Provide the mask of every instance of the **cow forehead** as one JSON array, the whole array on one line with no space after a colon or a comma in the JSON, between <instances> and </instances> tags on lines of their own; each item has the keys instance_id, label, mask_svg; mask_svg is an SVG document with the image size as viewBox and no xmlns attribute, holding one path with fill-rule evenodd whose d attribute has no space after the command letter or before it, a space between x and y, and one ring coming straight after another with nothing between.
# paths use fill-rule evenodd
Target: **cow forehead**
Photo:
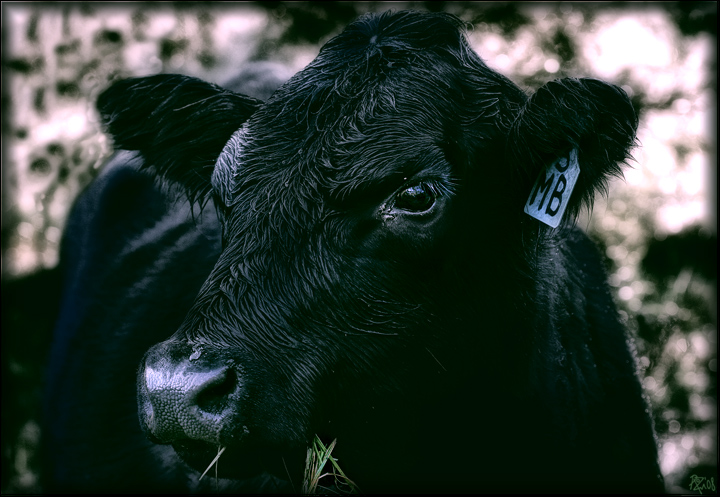
<instances>
[{"instance_id":1,"label":"cow forehead","mask_svg":"<svg viewBox=\"0 0 720 497\"><path fill-rule=\"evenodd\" d=\"M250 119L242 133L242 154L236 156L238 171L243 174L258 175L265 179L315 176L319 179L344 181L388 173L406 174L408 164L451 141L458 141L465 128L472 126L476 134L491 134L496 126L498 91L483 92L482 88L467 89L462 73L445 61L438 61L431 70L424 67L393 68L380 80L367 81L353 86L352 91L339 91L332 80L309 84L301 77L284 87ZM478 106L472 101L476 94L486 101Z\"/></svg>"}]
</instances>

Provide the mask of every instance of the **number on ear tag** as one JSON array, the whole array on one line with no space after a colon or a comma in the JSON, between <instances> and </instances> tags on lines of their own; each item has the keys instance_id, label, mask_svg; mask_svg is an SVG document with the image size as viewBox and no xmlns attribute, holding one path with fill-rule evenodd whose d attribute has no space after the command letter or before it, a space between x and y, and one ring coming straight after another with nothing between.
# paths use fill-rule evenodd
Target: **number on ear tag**
<instances>
[{"instance_id":1,"label":"number on ear tag","mask_svg":"<svg viewBox=\"0 0 720 497\"><path fill-rule=\"evenodd\" d=\"M555 229L560 223L569 201L580 172L577 156L577 149L572 149L568 157L560 158L544 169L536 180L529 197L525 205L524 212Z\"/></svg>"}]
</instances>

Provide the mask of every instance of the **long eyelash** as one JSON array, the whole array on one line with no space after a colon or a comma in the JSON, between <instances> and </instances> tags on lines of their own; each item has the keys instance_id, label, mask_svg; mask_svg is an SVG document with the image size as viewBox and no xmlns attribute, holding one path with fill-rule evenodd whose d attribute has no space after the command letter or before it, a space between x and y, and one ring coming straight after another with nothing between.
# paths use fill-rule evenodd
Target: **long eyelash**
<instances>
[{"instance_id":1,"label":"long eyelash","mask_svg":"<svg viewBox=\"0 0 720 497\"><path fill-rule=\"evenodd\" d=\"M426 184L436 197L449 196L455 193L457 187L456 183L450 180L437 178L431 178L433 179L421 180L419 182Z\"/></svg>"}]
</instances>

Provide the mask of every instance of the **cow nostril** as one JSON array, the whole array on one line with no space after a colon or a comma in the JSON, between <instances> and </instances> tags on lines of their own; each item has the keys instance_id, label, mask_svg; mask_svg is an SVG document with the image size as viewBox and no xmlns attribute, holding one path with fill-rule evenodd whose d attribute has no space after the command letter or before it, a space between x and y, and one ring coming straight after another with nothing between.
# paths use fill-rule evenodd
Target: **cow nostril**
<instances>
[{"instance_id":1,"label":"cow nostril","mask_svg":"<svg viewBox=\"0 0 720 497\"><path fill-rule=\"evenodd\" d=\"M214 415L221 415L228 405L230 398L237 389L238 385L238 380L237 376L233 370L228 368L211 380L204 384L196 395L195 401L200 410L206 413Z\"/></svg>"}]
</instances>

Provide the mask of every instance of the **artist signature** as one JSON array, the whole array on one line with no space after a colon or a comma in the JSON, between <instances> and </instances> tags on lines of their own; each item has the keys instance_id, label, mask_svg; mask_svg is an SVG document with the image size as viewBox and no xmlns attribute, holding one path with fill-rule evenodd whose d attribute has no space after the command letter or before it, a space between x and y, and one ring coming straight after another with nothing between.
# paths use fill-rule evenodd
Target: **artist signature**
<instances>
[{"instance_id":1,"label":"artist signature","mask_svg":"<svg viewBox=\"0 0 720 497\"><path fill-rule=\"evenodd\" d=\"M708 478L695 475L692 475L690 479L689 489L692 491L698 491L702 495L702 490L707 490L716 491L714 477Z\"/></svg>"}]
</instances>

